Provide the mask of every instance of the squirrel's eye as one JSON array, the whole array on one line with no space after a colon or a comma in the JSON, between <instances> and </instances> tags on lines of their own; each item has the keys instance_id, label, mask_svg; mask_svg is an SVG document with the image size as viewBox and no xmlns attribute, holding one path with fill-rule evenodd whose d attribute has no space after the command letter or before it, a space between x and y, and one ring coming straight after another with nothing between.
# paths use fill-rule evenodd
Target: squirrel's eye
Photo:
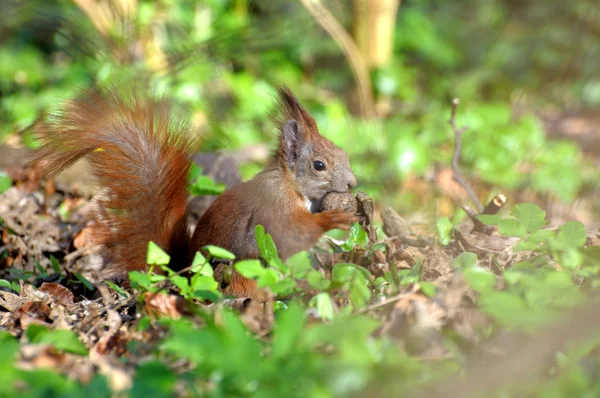
<instances>
[{"instance_id":1,"label":"squirrel's eye","mask_svg":"<svg viewBox=\"0 0 600 398\"><path fill-rule=\"evenodd\" d=\"M325 170L326 166L325 165L322 161L318 160L313 162L313 167L314 165L315 170L320 171L321 171Z\"/></svg>"}]
</instances>

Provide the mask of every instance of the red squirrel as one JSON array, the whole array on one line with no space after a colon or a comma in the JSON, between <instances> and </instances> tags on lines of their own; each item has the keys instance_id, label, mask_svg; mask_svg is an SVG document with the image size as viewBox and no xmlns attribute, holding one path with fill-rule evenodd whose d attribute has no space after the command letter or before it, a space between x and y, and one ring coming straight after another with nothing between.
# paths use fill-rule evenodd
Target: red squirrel
<instances>
[{"instance_id":1,"label":"red squirrel","mask_svg":"<svg viewBox=\"0 0 600 398\"><path fill-rule=\"evenodd\" d=\"M167 100L147 98L134 90L123 93L114 89L86 92L78 98L69 102L43 130L41 136L42 145L37 159L46 175L52 177L82 157L87 156L93 174L104 189L98 199L98 221L94 229L94 241L103 245L104 277L122 276L129 271L146 269L146 253L149 240L153 241L171 256L170 268L178 270L189 266L196 252L206 245L220 246L234 253L237 259L260 258L254 234L255 228L260 223L272 237L282 260L313 246L324 233L335 228L345 229L357 219L355 214L338 209L315 213L322 198L329 192L348 192L357 182L345 152L321 135L314 120L287 87L279 88L279 143L270 163L251 180L234 186L219 196L201 217L191 234L186 213L188 198L187 184L191 165L192 144L191 135L185 124L172 122L171 107ZM256 282L233 272L229 285L223 289L224 293L239 297L251 297L257 291Z\"/></svg>"}]
</instances>

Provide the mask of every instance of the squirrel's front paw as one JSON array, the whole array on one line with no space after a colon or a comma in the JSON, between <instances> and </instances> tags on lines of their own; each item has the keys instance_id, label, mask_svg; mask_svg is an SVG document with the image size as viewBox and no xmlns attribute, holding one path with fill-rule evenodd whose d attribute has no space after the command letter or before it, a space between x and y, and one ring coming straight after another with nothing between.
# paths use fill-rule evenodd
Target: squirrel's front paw
<instances>
[{"instance_id":1,"label":"squirrel's front paw","mask_svg":"<svg viewBox=\"0 0 600 398\"><path fill-rule=\"evenodd\" d=\"M320 218L320 222L325 230L339 229L343 229L345 230L349 228L351 224L359 220L356 214L351 212L348 212L342 209L335 209L331 210L325 211L321 213L317 213Z\"/></svg>"}]
</instances>

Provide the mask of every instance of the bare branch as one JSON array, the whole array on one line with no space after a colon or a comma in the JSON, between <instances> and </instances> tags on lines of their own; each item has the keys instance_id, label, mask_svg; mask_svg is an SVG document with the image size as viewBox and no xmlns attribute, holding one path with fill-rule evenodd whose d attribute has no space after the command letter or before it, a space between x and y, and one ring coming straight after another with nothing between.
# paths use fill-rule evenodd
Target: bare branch
<instances>
[{"instance_id":1,"label":"bare branch","mask_svg":"<svg viewBox=\"0 0 600 398\"><path fill-rule=\"evenodd\" d=\"M507 203L507 199L505 195L499 193L490 200L484 208L480 214L486 215L492 215L497 213ZM471 232L483 232L489 235L494 229L493 227L483 224L477 217L479 214L475 213L472 209L467 206L462 206L463 209L471 219L473 222L474 226Z\"/></svg>"},{"instance_id":2,"label":"bare branch","mask_svg":"<svg viewBox=\"0 0 600 398\"><path fill-rule=\"evenodd\" d=\"M455 148L452 161L453 177L454 180L463 187L476 207L478 212L483 212L483 205L469 184L464 178L460 169L459 164L462 141L462 134L467 130L466 126L459 129L456 124L455 119L457 108L460 100L456 97L452 102L452 107L451 116L448 122L452 128L455 135Z\"/></svg>"},{"instance_id":3,"label":"bare branch","mask_svg":"<svg viewBox=\"0 0 600 398\"><path fill-rule=\"evenodd\" d=\"M490 200L481 213L481 214L490 215L496 214L507 202L508 200L506 196L500 193Z\"/></svg>"},{"instance_id":4,"label":"bare branch","mask_svg":"<svg viewBox=\"0 0 600 398\"><path fill-rule=\"evenodd\" d=\"M329 34L342 50L349 64L354 75L359 93L360 107L362 116L367 118L375 115L375 111L370 74L366 63L355 43L352 38L344 28L319 0L299 0L322 28Z\"/></svg>"}]
</instances>

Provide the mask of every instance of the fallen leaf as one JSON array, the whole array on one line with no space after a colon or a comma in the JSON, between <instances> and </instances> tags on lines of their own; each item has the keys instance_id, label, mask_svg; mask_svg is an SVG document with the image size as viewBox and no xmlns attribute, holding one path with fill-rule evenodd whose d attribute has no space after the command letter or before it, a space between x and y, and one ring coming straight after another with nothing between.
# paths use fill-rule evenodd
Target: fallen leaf
<instances>
[{"instance_id":1,"label":"fallen leaf","mask_svg":"<svg viewBox=\"0 0 600 398\"><path fill-rule=\"evenodd\" d=\"M57 304L66 305L66 306L74 304L74 296L72 292L67 288L58 283L48 282L44 282L39 289L41 291L46 293L50 295Z\"/></svg>"}]
</instances>

